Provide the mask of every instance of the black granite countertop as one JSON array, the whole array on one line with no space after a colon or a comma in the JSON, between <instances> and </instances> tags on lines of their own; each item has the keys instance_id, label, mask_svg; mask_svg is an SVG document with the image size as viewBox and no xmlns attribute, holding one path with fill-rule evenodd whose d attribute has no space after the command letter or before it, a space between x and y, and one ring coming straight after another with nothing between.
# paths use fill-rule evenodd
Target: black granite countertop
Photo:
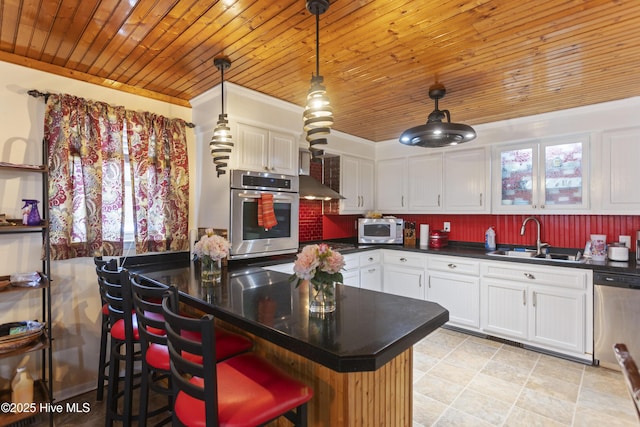
<instances>
[{"instance_id":1,"label":"black granite countertop","mask_svg":"<svg viewBox=\"0 0 640 427\"><path fill-rule=\"evenodd\" d=\"M308 290L303 287L296 288L289 280L286 274L235 263L223 269L223 280L219 286L201 286L197 263L183 262L146 265L129 264L130 269L165 285L174 285L199 308L212 314L222 320L338 372L373 371L382 366L448 321L449 312L436 303L401 297L337 284L337 310L321 318L308 311Z\"/></svg>"},{"instance_id":2,"label":"black granite countertop","mask_svg":"<svg viewBox=\"0 0 640 427\"><path fill-rule=\"evenodd\" d=\"M589 269L594 271L640 275L640 266L635 260L635 253L629 253L629 262L621 262L608 260L600 262L589 259L583 263L571 263L540 259L533 259L487 255L488 252L481 243L451 242L447 247L439 249L428 248L424 249L417 247L408 247L401 245L359 245L343 240L338 240L335 247L343 254L347 254L376 249L385 249L407 251L419 253L455 256L481 259L485 260L511 262L538 265ZM257 258L243 261L244 265L262 266L295 261L295 254L281 255L274 257ZM552 252L574 255L581 249L565 248L552 248ZM302 247L315 242L301 243ZM330 245L335 242L327 241Z\"/></svg>"}]
</instances>

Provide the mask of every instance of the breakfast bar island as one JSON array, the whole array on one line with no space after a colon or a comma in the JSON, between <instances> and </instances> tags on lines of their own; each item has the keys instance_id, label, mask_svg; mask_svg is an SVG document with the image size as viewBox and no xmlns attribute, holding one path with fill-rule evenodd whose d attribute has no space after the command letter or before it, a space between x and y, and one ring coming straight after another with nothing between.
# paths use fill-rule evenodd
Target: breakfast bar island
<instances>
[{"instance_id":1,"label":"breakfast bar island","mask_svg":"<svg viewBox=\"0 0 640 427\"><path fill-rule=\"evenodd\" d=\"M308 307L308 286L297 287L289 282L287 274L251 267L224 268L220 285L201 284L197 263L155 265L131 270L164 285L176 286L194 308L214 315L221 326L249 336L254 342L254 351L291 375L303 381L314 389L314 397L309 403L309 426L357 426L368 425L407 426L412 424L412 391L413 345L448 321L449 312L438 304L342 285L336 287L337 307L335 312L324 315L310 313ZM289 425L285 419L269 425Z\"/></svg>"}]
</instances>

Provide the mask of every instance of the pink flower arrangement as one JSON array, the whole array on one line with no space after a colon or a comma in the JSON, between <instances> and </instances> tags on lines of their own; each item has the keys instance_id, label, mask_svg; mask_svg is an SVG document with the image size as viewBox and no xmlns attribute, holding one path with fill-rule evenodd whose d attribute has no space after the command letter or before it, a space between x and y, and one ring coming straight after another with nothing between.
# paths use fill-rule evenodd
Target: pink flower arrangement
<instances>
[{"instance_id":1,"label":"pink flower arrangement","mask_svg":"<svg viewBox=\"0 0 640 427\"><path fill-rule=\"evenodd\" d=\"M335 282L341 283L344 280L341 272L345 264L343 256L338 252L330 248L328 244L322 243L321 244L307 245L302 250L297 256L294 266L294 273L290 278L291 281L297 281L295 286L298 286L302 280L309 280L313 285L316 290L324 284L331 284Z\"/></svg>"},{"instance_id":2,"label":"pink flower arrangement","mask_svg":"<svg viewBox=\"0 0 640 427\"><path fill-rule=\"evenodd\" d=\"M228 240L221 236L215 235L212 229L206 229L204 234L194 246L194 255L195 259L206 259L206 257L216 261L227 257L231 246Z\"/></svg>"}]
</instances>

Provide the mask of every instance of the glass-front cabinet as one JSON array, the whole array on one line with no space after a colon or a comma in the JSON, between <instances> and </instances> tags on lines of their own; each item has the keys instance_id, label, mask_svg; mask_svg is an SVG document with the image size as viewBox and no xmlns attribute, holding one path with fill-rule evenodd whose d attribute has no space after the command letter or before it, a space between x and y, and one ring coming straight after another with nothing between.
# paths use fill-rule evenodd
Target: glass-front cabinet
<instances>
[{"instance_id":1,"label":"glass-front cabinet","mask_svg":"<svg viewBox=\"0 0 640 427\"><path fill-rule=\"evenodd\" d=\"M555 213L589 209L589 138L585 135L575 137L495 146L493 153L493 164L497 166L493 168L493 212L514 212L527 213L533 211L540 213L551 210Z\"/></svg>"}]
</instances>

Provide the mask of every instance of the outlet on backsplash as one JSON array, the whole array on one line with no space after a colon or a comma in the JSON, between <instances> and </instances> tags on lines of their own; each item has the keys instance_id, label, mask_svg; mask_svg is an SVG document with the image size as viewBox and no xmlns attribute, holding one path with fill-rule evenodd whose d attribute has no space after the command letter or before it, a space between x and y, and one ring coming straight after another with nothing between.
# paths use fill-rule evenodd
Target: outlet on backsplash
<instances>
[{"instance_id":1,"label":"outlet on backsplash","mask_svg":"<svg viewBox=\"0 0 640 427\"><path fill-rule=\"evenodd\" d=\"M448 232L452 231L451 230L451 227L450 222L444 222L443 229L444 230Z\"/></svg>"}]
</instances>

